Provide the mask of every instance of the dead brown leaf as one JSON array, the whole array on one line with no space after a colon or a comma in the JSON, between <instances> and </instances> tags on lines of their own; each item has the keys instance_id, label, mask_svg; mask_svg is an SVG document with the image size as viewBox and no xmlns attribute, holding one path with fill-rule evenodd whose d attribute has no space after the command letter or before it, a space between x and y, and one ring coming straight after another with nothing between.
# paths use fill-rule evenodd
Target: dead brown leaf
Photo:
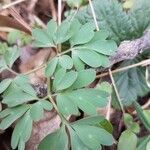
<instances>
[{"instance_id":1,"label":"dead brown leaf","mask_svg":"<svg viewBox=\"0 0 150 150\"><path fill-rule=\"evenodd\" d=\"M31 34L31 31L27 28L14 19L10 17L6 16L0 15L0 27L8 27L12 28L17 29L26 33Z\"/></svg>"}]
</instances>

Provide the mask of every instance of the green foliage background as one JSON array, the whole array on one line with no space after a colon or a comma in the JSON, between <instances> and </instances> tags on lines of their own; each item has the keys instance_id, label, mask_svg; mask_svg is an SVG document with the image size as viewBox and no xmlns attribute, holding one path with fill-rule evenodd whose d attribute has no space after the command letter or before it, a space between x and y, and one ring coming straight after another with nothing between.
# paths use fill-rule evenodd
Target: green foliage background
<instances>
[{"instance_id":1,"label":"green foliage background","mask_svg":"<svg viewBox=\"0 0 150 150\"><path fill-rule=\"evenodd\" d=\"M34 46L39 48L46 47L58 48L58 45L62 45L62 51L46 63L45 74L48 80L47 84L48 88L47 92L47 96L43 98L39 98L30 83L28 76L24 74L17 74L11 69L14 63L20 57L20 52L18 47L10 47L4 44L1 44L0 71L7 70L15 73L16 77L12 79L6 79L0 82L0 94L2 94L2 103L6 104L8 108L0 112L0 117L2 120L0 124L0 129L5 130L18 120L14 129L11 140L11 145L13 149L25 150L25 143L30 139L33 123L34 122L39 121L43 116L44 110L50 111L54 107L61 118L62 124L60 129L44 138L39 146L39 150L61 150L59 149L67 150L69 144L73 150L79 150L83 149L88 150L97 150L102 149L103 146L111 146L115 141L112 135L112 126L103 116L97 116L96 108L107 106L108 98L112 93L114 107L116 104L116 99L115 94L110 92L111 91L108 84L104 83L95 88L91 88L87 87L96 79L96 68L101 67L107 68L110 66L109 57L115 53L119 44L125 40L131 40L140 37L146 29L148 29L150 25L150 20L149 16L150 12L149 8L150 4L150 0L137 0L131 9L124 11L121 3L116 0L94 0L93 3L100 29L100 31L96 31L92 16L90 7L86 6L80 10L75 18L66 18L59 27L54 20L49 21L46 29L34 28L32 34L34 41ZM121 100L124 106L128 106L132 104L136 107L139 117L147 129L149 130L150 124L140 107L136 101L138 96L142 96L150 92L145 80L145 69L138 67L115 75L115 79ZM132 117L128 117L130 121L125 120L128 127L128 130L122 133L119 141L118 148L119 149L129 144L131 138L134 141L131 146L134 150L137 142L138 125L133 122ZM68 123L66 119L70 114L79 115L79 108L90 117L88 117L72 123ZM142 60L149 56L149 52L148 54L139 56L133 60L125 61L120 65L120 67L133 64ZM13 34L9 35L8 39L11 44L13 44L17 34L22 40L22 44L31 39L25 39L18 32ZM123 142L125 138L130 138L125 143ZM56 99L56 105L55 103L53 99ZM134 130L132 127L135 125Z\"/></svg>"}]
</instances>

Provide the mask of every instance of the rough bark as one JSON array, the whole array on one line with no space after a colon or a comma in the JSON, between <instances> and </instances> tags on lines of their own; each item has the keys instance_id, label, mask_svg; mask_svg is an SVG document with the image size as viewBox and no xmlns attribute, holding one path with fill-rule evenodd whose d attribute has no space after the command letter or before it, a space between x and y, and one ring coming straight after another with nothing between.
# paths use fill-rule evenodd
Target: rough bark
<instances>
[{"instance_id":1,"label":"rough bark","mask_svg":"<svg viewBox=\"0 0 150 150\"><path fill-rule=\"evenodd\" d=\"M111 65L112 65L121 61L130 59L134 59L138 54L143 52L144 51L149 49L150 51L150 30L147 30L142 37L139 38L131 41L125 41L121 42L120 46L119 46L116 54L110 57L110 59Z\"/></svg>"}]
</instances>

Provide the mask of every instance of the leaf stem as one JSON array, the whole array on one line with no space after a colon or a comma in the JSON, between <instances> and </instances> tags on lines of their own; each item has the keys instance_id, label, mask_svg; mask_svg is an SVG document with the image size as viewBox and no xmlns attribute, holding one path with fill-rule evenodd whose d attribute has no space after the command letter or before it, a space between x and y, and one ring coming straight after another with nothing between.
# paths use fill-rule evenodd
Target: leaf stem
<instances>
[{"instance_id":1,"label":"leaf stem","mask_svg":"<svg viewBox=\"0 0 150 150\"><path fill-rule=\"evenodd\" d=\"M16 72L15 71L8 67L6 69L12 73L17 76L18 75L20 74Z\"/></svg>"},{"instance_id":2,"label":"leaf stem","mask_svg":"<svg viewBox=\"0 0 150 150\"><path fill-rule=\"evenodd\" d=\"M121 99L116 85L115 82L114 78L112 74L111 69L109 69L109 74L114 88L117 98L118 101L121 109L123 113L123 117L125 113L125 111L123 105L121 101Z\"/></svg>"},{"instance_id":3,"label":"leaf stem","mask_svg":"<svg viewBox=\"0 0 150 150\"><path fill-rule=\"evenodd\" d=\"M112 71L113 74L116 73L124 71L130 69L140 66L144 66L146 63L146 65L150 64L150 59L145 59L147 60L144 60L138 63L131 65L127 66L117 69L116 69ZM104 77L110 74L108 73L110 72L105 72L107 73L103 73L96 76L96 78L99 78Z\"/></svg>"},{"instance_id":4,"label":"leaf stem","mask_svg":"<svg viewBox=\"0 0 150 150\"><path fill-rule=\"evenodd\" d=\"M39 66L36 68L25 73L24 74L24 75L28 75L37 71L47 66L45 65L47 64L41 64L43 65Z\"/></svg>"},{"instance_id":5,"label":"leaf stem","mask_svg":"<svg viewBox=\"0 0 150 150\"><path fill-rule=\"evenodd\" d=\"M63 55L72 51L74 49L70 48L72 49L69 49L65 51L58 54L56 55L59 56Z\"/></svg>"},{"instance_id":6,"label":"leaf stem","mask_svg":"<svg viewBox=\"0 0 150 150\"><path fill-rule=\"evenodd\" d=\"M62 14L61 10L62 12L62 0L58 0L58 24L60 27L61 24L61 20Z\"/></svg>"},{"instance_id":7,"label":"leaf stem","mask_svg":"<svg viewBox=\"0 0 150 150\"><path fill-rule=\"evenodd\" d=\"M26 1L24 0L17 0L8 4L6 4L3 6L2 7L0 10L1 11L7 9L20 3Z\"/></svg>"},{"instance_id":8,"label":"leaf stem","mask_svg":"<svg viewBox=\"0 0 150 150\"><path fill-rule=\"evenodd\" d=\"M47 78L47 91L48 97L51 96L51 92L49 91L51 91L51 87L50 78Z\"/></svg>"},{"instance_id":9,"label":"leaf stem","mask_svg":"<svg viewBox=\"0 0 150 150\"><path fill-rule=\"evenodd\" d=\"M109 121L110 121L111 109L111 103L112 99L110 95L108 98L109 101L107 107L106 119Z\"/></svg>"},{"instance_id":10,"label":"leaf stem","mask_svg":"<svg viewBox=\"0 0 150 150\"><path fill-rule=\"evenodd\" d=\"M66 118L60 113L56 104L53 98L52 97L50 90L51 90L50 87L51 87L50 82L50 78L47 78L47 86L48 88L47 89L48 97L53 106L57 113L60 117L63 123L67 125L68 125L68 122Z\"/></svg>"},{"instance_id":11,"label":"leaf stem","mask_svg":"<svg viewBox=\"0 0 150 150\"><path fill-rule=\"evenodd\" d=\"M58 0L58 26L62 25L61 24L62 12L62 0ZM58 53L61 53L61 48L62 48L61 44L58 44L57 49L58 49Z\"/></svg>"},{"instance_id":12,"label":"leaf stem","mask_svg":"<svg viewBox=\"0 0 150 150\"><path fill-rule=\"evenodd\" d=\"M49 95L49 99L57 113L61 119L64 124L68 125L69 124L67 119L60 113L57 106L55 102L51 96L52 95Z\"/></svg>"},{"instance_id":13,"label":"leaf stem","mask_svg":"<svg viewBox=\"0 0 150 150\"><path fill-rule=\"evenodd\" d=\"M96 16L93 5L91 0L88 0L89 2L92 13L94 21L96 28L97 31L99 31L99 28L98 23L96 17Z\"/></svg>"}]
</instances>

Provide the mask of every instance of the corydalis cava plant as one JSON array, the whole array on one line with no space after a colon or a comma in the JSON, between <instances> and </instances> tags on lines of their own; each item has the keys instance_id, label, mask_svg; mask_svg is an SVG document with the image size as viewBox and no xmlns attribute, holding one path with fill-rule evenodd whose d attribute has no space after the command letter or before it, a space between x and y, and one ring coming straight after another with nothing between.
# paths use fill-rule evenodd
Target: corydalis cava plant
<instances>
[{"instance_id":1,"label":"corydalis cava plant","mask_svg":"<svg viewBox=\"0 0 150 150\"><path fill-rule=\"evenodd\" d=\"M30 84L28 77L22 74L17 75L14 79L6 79L0 83L1 89L0 93L2 93L3 98L2 102L8 106L5 110L1 111L0 116L2 120L0 124L0 128L4 130L8 128L14 121L18 120L14 129L11 140L11 145L13 149L18 148L20 150L25 148L25 144L30 137L32 129L33 122L38 121L43 117L44 110L50 111L53 107L56 109L62 120L61 128L46 137L39 146L39 149L44 150L53 149L58 150L62 149L67 150L69 144L73 150L79 149L100 149L102 145L112 145L114 141L112 134L111 136L112 130L111 124L102 116L97 116L96 108L106 106L108 97L111 93L102 86L94 89L86 87L96 79L96 73L94 68L101 67L107 67L110 65L109 60L109 56L115 53L117 46L113 40L108 40L109 33L105 30L95 31L95 27L92 23L80 24L78 20L64 20L59 27L55 21L51 20L47 25L47 29L38 29L40 28L33 29L32 35L35 40L34 45L37 47L48 47L57 49L58 45L61 44L62 46L61 52L51 59L46 63L45 74L48 80L48 94L46 98L41 98L37 97L36 93ZM16 59L19 57L19 49L14 50L9 50L9 55L4 54L2 57L1 70L11 68ZM68 123L65 118L70 115L79 115L79 109L86 113L89 117L73 123ZM67 44L67 49L63 49L63 45ZM56 105L53 100L56 99ZM69 131L69 137L67 136Z\"/></svg>"}]
</instances>

